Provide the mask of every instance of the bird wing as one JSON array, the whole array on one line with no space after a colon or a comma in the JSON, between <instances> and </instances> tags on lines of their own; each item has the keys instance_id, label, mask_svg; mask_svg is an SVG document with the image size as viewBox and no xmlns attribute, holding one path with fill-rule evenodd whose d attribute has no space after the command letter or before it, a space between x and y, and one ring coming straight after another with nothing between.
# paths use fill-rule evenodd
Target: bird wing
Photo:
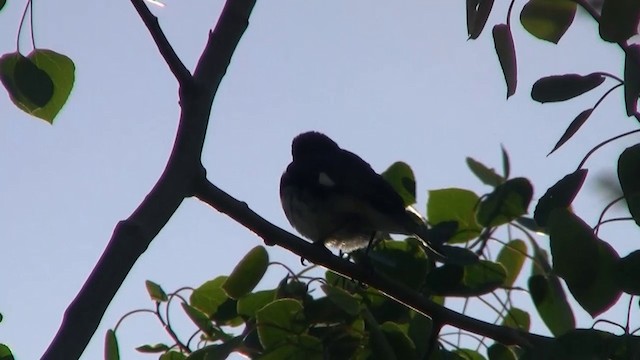
<instances>
[{"instance_id":1,"label":"bird wing","mask_svg":"<svg viewBox=\"0 0 640 360\"><path fill-rule=\"evenodd\" d=\"M361 201L365 202L372 206L378 212L392 216L405 215L405 207L402 199L389 183L381 176L373 170L369 163L365 161L357 155L349 151L343 149L339 149L337 154L322 154L318 160L320 167L326 174L318 174L321 182L323 178L328 181L331 180L334 185L334 191L350 195Z\"/></svg>"}]
</instances>

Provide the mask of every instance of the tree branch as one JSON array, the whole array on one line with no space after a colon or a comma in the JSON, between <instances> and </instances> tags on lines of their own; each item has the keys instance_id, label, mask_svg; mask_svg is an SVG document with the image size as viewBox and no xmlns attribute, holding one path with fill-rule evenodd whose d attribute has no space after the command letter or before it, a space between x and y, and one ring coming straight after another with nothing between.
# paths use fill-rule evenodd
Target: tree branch
<instances>
[{"instance_id":1,"label":"tree branch","mask_svg":"<svg viewBox=\"0 0 640 360\"><path fill-rule=\"evenodd\" d=\"M151 35L158 48L160 53L181 86L185 86L192 82L192 77L189 71L179 58L160 27L157 17L152 14L143 0L130 0Z\"/></svg>"},{"instance_id":2,"label":"tree branch","mask_svg":"<svg viewBox=\"0 0 640 360\"><path fill-rule=\"evenodd\" d=\"M264 239L265 244L281 246L309 261L349 278L365 283L381 291L391 298L415 310L440 322L481 335L486 336L507 345L516 344L525 347L543 347L548 344L554 339L488 323L463 315L439 305L429 300L422 295L380 274L376 274L353 263L334 255L329 251L320 251L321 248L298 237L272 224L250 209L246 203L237 200L214 185L204 177L199 181L195 182L195 196L219 211L226 214Z\"/></svg>"},{"instance_id":3,"label":"tree branch","mask_svg":"<svg viewBox=\"0 0 640 360\"><path fill-rule=\"evenodd\" d=\"M203 51L200 63L208 68L192 78L171 47L161 31L155 18L140 0L131 0L149 29L162 55L180 83L180 102L182 110L173 149L163 173L156 184L144 200L128 219L118 224L103 254L77 296L68 307L59 330L42 359L78 359L95 332L109 304L134 264L174 213L185 197L191 195L193 180L202 178L204 173L200 160L213 99L236 47L248 24L248 19L256 0L229 0L222 12L215 30L210 35L210 40Z\"/></svg>"}]
</instances>

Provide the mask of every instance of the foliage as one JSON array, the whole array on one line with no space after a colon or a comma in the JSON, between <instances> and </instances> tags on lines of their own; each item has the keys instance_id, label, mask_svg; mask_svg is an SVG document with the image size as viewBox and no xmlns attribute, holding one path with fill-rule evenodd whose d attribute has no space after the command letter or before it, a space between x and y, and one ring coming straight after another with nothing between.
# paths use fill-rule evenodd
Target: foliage
<instances>
[{"instance_id":1,"label":"foliage","mask_svg":"<svg viewBox=\"0 0 640 360\"><path fill-rule=\"evenodd\" d=\"M613 305L623 292L636 294L635 269L640 268L640 257L635 253L621 259L609 244L594 235L593 230L568 209L586 175L583 170L562 180L548 191L559 195L542 197L536 211L537 218L544 211L546 231L551 235L552 266L531 231L521 224L535 221L524 216L530 208L531 186L526 178L508 178L509 158L504 151L502 175L471 157L467 159L470 169L481 181L493 184L490 193L480 196L467 189L448 189L432 190L426 207L429 218L444 222L453 220L463 224L450 241L473 249L482 254L491 240L502 244L494 262L488 259L465 266L446 264L436 268L415 239L383 240L367 253L352 253L352 259L368 259L363 265L375 274L394 279L411 290L437 302L456 297L488 304L487 294L499 299L497 305L489 305L496 317L495 324L529 332L532 313L513 304L512 292L525 290L514 285L519 277L527 276L528 290L539 316L557 338L542 349L495 343L483 344L490 358L537 358L543 351L548 358L572 358L629 354L629 343L637 344L637 338L628 334L625 339L600 331L576 329L574 316L561 282L565 282L573 296L583 308L595 317ZM379 291L329 271L322 278L307 275L314 265L296 273L290 268L275 289L253 291L267 268L282 265L268 262L268 254L260 245L249 252L229 276L221 276L193 289L183 289L167 295L158 284L147 282L147 288L157 310L145 310L154 314L166 328L172 343L142 345L137 351L168 354L178 352L187 359L224 358L235 351L251 358L364 358L372 357L414 359L423 359L432 348L441 357L484 359L483 351L459 348L451 338L458 333L437 333L442 324L396 302ZM180 298L186 316L192 321L196 330L179 338L160 309L160 303L167 308L175 298ZM416 182L408 164L394 163L385 174L389 180L392 173L411 181L392 181L394 185L415 199L415 190L404 185ZM496 240L497 230L506 226L520 233L525 241L508 233L507 241ZM586 336L599 345L576 350L574 340ZM189 300L178 293L192 290ZM523 272L525 262L531 262L529 273ZM107 342L107 351L115 342L115 338ZM606 355L600 346L607 346Z\"/></svg>"}]
</instances>

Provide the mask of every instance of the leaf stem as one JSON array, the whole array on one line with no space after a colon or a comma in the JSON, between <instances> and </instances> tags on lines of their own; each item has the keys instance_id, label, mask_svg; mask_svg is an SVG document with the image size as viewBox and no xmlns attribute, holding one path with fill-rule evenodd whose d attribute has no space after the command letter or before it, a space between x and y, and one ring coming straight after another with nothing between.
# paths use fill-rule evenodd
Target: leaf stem
<instances>
[{"instance_id":1,"label":"leaf stem","mask_svg":"<svg viewBox=\"0 0 640 360\"><path fill-rule=\"evenodd\" d=\"M636 129L613 137L606 140L600 143L593 148L588 152L580 163L577 169L578 170L582 168L586 162L589 157L596 151L600 148L609 143L616 140L629 135L640 132L640 129Z\"/></svg>"}]
</instances>

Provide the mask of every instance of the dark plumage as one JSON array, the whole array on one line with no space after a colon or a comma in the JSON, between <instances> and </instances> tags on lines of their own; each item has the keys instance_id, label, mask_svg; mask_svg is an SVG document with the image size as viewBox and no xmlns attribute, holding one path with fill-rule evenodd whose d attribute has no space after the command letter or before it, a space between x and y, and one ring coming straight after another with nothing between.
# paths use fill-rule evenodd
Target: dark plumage
<instances>
[{"instance_id":1,"label":"dark plumage","mask_svg":"<svg viewBox=\"0 0 640 360\"><path fill-rule=\"evenodd\" d=\"M406 209L402 199L389 183L373 170L369 164L355 154L341 148L327 136L318 132L307 132L297 136L292 143L292 153L293 159L282 176L280 186L280 195L285 214L292 226L304 236L315 242L320 242L347 252L366 247L376 232L416 235L424 242L431 256L441 261L445 258L438 249L440 245L430 243L428 228Z\"/></svg>"}]
</instances>

